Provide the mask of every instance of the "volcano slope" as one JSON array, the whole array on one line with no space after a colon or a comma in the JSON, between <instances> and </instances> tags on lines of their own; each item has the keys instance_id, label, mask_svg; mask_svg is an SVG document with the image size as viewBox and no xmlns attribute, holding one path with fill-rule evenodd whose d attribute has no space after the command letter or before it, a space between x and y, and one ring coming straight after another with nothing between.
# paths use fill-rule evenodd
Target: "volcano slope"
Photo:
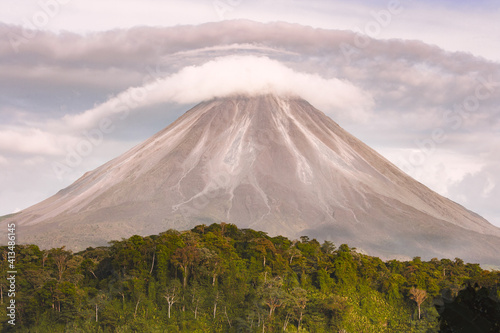
<instances>
[{"instance_id":1,"label":"volcano slope","mask_svg":"<svg viewBox=\"0 0 500 333\"><path fill-rule=\"evenodd\" d=\"M170 228L184 230L197 225L223 221L245 227L266 231L270 234L297 238L302 235L351 245L366 253L384 258L404 258L418 256L425 258L459 257L467 261L500 265L500 230L478 215L439 195L407 175L366 145L348 133L323 113L301 98L262 95L258 96L234 96L203 102L191 109L169 126L133 149L83 176L71 185L46 200L4 220L2 224L16 222L21 242L37 244L44 248L62 246L75 250L105 244L111 240L138 234L145 235L160 233Z\"/></svg>"}]
</instances>

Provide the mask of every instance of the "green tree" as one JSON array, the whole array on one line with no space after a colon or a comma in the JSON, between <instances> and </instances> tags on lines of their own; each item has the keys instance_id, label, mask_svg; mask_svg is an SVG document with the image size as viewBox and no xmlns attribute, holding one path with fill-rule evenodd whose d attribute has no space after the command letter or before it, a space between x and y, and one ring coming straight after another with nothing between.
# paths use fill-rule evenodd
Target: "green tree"
<instances>
[{"instance_id":1,"label":"green tree","mask_svg":"<svg viewBox=\"0 0 500 333\"><path fill-rule=\"evenodd\" d=\"M194 245L189 245L184 247L176 249L171 258L173 264L177 266L182 269L183 277L183 288L186 288L190 269L197 263L200 258L199 251Z\"/></svg>"}]
</instances>

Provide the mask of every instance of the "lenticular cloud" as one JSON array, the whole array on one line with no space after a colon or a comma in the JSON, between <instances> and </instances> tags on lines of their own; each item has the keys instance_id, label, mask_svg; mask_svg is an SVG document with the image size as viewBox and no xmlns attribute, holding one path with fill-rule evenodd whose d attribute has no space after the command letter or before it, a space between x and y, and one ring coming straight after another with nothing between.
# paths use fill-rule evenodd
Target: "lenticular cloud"
<instances>
[{"instance_id":1,"label":"lenticular cloud","mask_svg":"<svg viewBox=\"0 0 500 333\"><path fill-rule=\"evenodd\" d=\"M246 94L252 96L264 94L286 95L299 96L309 101L314 105L325 110L349 112L350 117L357 119L365 118L369 109L373 104L372 97L348 81L335 78L324 78L319 75L296 71L275 60L266 57L248 56L229 56L215 59L198 66L189 66L172 75L162 78L157 78L139 87L132 87L105 102L81 114L65 118L74 127L81 127L92 126L98 119L108 115L124 112L162 103L174 102L182 104L195 103L218 97L225 97L237 94Z\"/></svg>"}]
</instances>

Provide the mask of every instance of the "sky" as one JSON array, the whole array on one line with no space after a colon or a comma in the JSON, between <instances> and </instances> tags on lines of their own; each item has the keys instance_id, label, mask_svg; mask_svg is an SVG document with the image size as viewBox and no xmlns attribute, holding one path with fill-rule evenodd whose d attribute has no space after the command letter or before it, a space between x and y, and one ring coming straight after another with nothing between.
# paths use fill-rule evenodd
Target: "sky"
<instances>
[{"instance_id":1,"label":"sky","mask_svg":"<svg viewBox=\"0 0 500 333\"><path fill-rule=\"evenodd\" d=\"M196 0L187 1L131 0L53 0L25 1L3 0L0 7L0 215L17 212L54 194L91 170L126 151L168 125L189 108L206 99L242 92L255 94L266 92L300 95L418 181L500 226L500 26L498 22L500 7L497 1L392 1Z\"/></svg>"}]
</instances>

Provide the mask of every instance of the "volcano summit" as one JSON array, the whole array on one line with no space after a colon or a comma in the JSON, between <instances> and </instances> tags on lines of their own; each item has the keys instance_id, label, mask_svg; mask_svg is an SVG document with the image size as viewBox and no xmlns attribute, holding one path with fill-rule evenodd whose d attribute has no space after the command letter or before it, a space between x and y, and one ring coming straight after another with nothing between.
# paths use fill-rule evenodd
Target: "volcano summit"
<instances>
[{"instance_id":1,"label":"volcano summit","mask_svg":"<svg viewBox=\"0 0 500 333\"><path fill-rule=\"evenodd\" d=\"M65 245L73 250L105 244L111 240L136 234L147 235L159 233L171 228L182 230L204 223L225 222L294 238L304 235L351 245L370 254L384 257L459 257L472 262L500 265L500 230L476 214L434 192L405 174L376 152L348 133L323 113L299 98L262 95L257 97L236 96L216 99L199 104L156 135L117 158L90 172L52 197L5 220L1 224L16 222L20 242L37 244L45 248Z\"/></svg>"}]
</instances>

